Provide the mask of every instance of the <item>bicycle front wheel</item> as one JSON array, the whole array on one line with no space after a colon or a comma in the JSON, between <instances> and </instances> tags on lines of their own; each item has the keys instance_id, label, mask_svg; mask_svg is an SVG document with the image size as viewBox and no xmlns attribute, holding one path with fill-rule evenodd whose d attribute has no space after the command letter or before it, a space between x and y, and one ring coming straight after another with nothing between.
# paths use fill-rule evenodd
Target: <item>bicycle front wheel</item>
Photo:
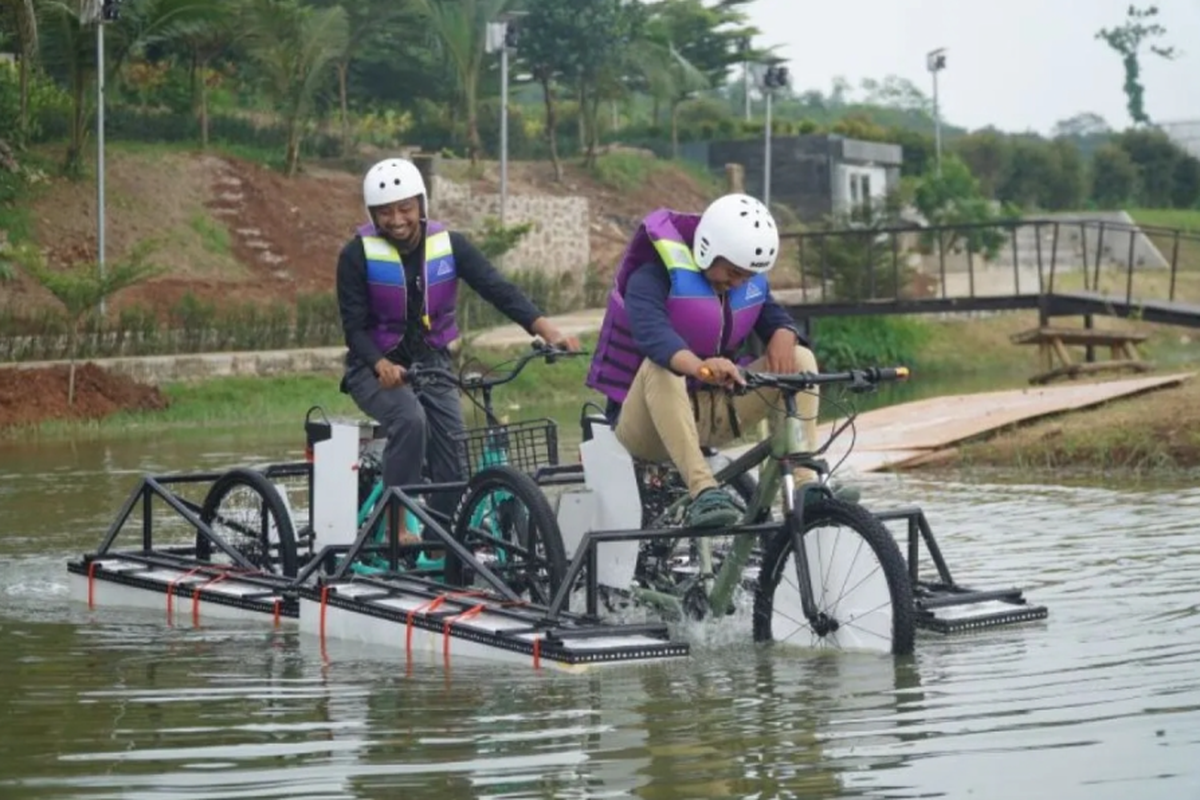
<instances>
[{"instance_id":1,"label":"bicycle front wheel","mask_svg":"<svg viewBox=\"0 0 1200 800\"><path fill-rule=\"evenodd\" d=\"M823 499L805 507L802 538L817 619L809 620L803 610L791 525L782 525L766 550L755 596L754 635L757 642L771 641L807 647L858 650L905 655L913 651L915 632L913 592L903 557L890 532L862 506L833 499Z\"/></svg>"},{"instance_id":2,"label":"bicycle front wheel","mask_svg":"<svg viewBox=\"0 0 1200 800\"><path fill-rule=\"evenodd\" d=\"M471 477L455 514L453 534L474 556L517 594L533 603L548 605L565 576L567 565L563 540L554 512L538 484L526 473L506 464L486 467ZM471 585L476 579L471 570L451 554L446 557L446 579L448 583L463 586Z\"/></svg>"}]
</instances>

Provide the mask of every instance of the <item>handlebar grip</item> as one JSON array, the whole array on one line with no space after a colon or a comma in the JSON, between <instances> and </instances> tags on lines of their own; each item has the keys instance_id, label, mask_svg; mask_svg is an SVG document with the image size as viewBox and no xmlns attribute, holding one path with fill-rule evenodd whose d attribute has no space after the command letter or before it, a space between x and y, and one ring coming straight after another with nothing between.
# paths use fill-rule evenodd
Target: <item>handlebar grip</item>
<instances>
[{"instance_id":1,"label":"handlebar grip","mask_svg":"<svg viewBox=\"0 0 1200 800\"><path fill-rule=\"evenodd\" d=\"M874 382L889 382L905 380L910 376L910 371L908 367L900 366L901 367L876 368L872 369Z\"/></svg>"}]
</instances>

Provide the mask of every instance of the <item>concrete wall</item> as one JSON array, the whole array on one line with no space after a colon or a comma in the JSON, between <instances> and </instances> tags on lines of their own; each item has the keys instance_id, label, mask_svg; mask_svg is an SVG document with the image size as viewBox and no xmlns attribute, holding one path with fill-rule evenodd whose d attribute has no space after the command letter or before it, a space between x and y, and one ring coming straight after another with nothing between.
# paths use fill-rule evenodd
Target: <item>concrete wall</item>
<instances>
[{"instance_id":1,"label":"concrete wall","mask_svg":"<svg viewBox=\"0 0 1200 800\"><path fill-rule=\"evenodd\" d=\"M590 213L588 200L584 197L543 195L516 195L509 193L506 205L506 225L511 226L532 222L533 227L517 246L504 257L505 270L538 270L550 274L581 271L590 261ZM454 228L468 232L480 229L488 216L499 218L500 194L473 192L470 186L435 175L432 182L431 215Z\"/></svg>"}]
</instances>

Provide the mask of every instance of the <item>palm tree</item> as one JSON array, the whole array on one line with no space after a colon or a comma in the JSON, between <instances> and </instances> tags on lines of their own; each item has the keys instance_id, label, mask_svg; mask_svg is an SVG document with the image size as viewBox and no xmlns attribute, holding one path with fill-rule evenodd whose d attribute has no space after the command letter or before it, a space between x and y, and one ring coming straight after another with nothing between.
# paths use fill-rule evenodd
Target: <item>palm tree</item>
<instances>
[{"instance_id":1,"label":"palm tree","mask_svg":"<svg viewBox=\"0 0 1200 800\"><path fill-rule=\"evenodd\" d=\"M347 49L349 37L347 14L341 6L318 8L300 5L296 0L251 0L247 32L251 54L263 71L267 88L284 120L287 136L285 171L289 178L297 173L305 124L312 111L313 102L321 81L330 77L326 69Z\"/></svg>"},{"instance_id":2,"label":"palm tree","mask_svg":"<svg viewBox=\"0 0 1200 800\"><path fill-rule=\"evenodd\" d=\"M513 0L417 0L418 5L436 34L457 74L467 120L469 153L472 164L477 163L482 147L478 125L477 104L479 80L486 49L488 23L494 21L512 4Z\"/></svg>"},{"instance_id":3,"label":"palm tree","mask_svg":"<svg viewBox=\"0 0 1200 800\"><path fill-rule=\"evenodd\" d=\"M221 4L213 4L186 25L180 27L178 38L190 53L193 91L193 109L198 117L201 147L206 149L209 142L208 65L218 56L247 35L245 23L245 4L234 0L227 0Z\"/></svg>"},{"instance_id":4,"label":"palm tree","mask_svg":"<svg viewBox=\"0 0 1200 800\"><path fill-rule=\"evenodd\" d=\"M30 127L29 118L29 83L31 70L38 52L38 26L37 7L34 0L0 0L0 12L13 19L19 58L19 115L17 131L18 145L24 145Z\"/></svg>"},{"instance_id":5,"label":"palm tree","mask_svg":"<svg viewBox=\"0 0 1200 800\"><path fill-rule=\"evenodd\" d=\"M68 0L40 0L44 16L42 46L45 51L44 62L65 75L72 97L72 113L70 137L63 171L72 178L82 175L83 148L86 143L93 98L90 91L96 76L96 55L93 21L81 18L78 5ZM189 29L194 20L210 11L212 5L204 0L144 0L127 9L120 22L107 24L106 31L105 78L115 76L128 56L137 48L173 40Z\"/></svg>"}]
</instances>

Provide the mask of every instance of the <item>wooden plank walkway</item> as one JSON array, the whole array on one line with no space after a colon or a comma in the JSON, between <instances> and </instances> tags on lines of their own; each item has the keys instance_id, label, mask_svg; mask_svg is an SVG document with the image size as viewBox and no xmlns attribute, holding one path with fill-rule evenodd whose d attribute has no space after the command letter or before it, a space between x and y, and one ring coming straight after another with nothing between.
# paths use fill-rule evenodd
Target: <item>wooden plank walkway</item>
<instances>
[{"instance_id":1,"label":"wooden plank walkway","mask_svg":"<svg viewBox=\"0 0 1200 800\"><path fill-rule=\"evenodd\" d=\"M956 444L1014 423L1029 421L1052 414L1094 406L1113 399L1179 384L1196 374L1188 372L1168 375L1083 384L1072 384L971 394L934 397L865 412L855 418L856 435L852 450L838 469L838 474L864 473L906 468L938 457ZM825 455L832 468L845 456L851 444L851 429L846 429ZM828 438L834 423L827 423L818 428L822 443ZM732 457L745 449L739 447L728 452Z\"/></svg>"}]
</instances>

